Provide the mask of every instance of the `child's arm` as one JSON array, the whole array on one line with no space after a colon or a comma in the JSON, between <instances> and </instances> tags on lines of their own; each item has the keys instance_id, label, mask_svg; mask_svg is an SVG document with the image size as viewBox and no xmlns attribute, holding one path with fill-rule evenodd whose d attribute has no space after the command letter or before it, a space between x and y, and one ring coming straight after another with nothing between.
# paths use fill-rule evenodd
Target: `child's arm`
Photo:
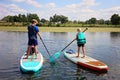
<instances>
[{"instance_id":1,"label":"child's arm","mask_svg":"<svg viewBox=\"0 0 120 80\"><path fill-rule=\"evenodd\" d=\"M42 38L40 32L37 33L40 39Z\"/></svg>"},{"instance_id":2,"label":"child's arm","mask_svg":"<svg viewBox=\"0 0 120 80\"><path fill-rule=\"evenodd\" d=\"M75 38L74 40L77 40L77 34Z\"/></svg>"}]
</instances>

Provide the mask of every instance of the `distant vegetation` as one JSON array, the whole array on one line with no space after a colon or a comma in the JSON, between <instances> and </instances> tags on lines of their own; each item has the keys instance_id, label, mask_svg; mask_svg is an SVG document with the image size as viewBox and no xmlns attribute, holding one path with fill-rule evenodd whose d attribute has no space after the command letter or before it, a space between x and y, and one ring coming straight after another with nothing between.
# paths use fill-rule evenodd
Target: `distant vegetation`
<instances>
[{"instance_id":1,"label":"distant vegetation","mask_svg":"<svg viewBox=\"0 0 120 80\"><path fill-rule=\"evenodd\" d=\"M111 20L106 20L102 19L98 20L96 18L92 17L91 19L84 21L76 21L78 20L71 21L68 19L69 18L63 15L58 15L56 14L49 18L49 20L47 20L43 18L39 19L38 15L36 14L26 14L28 15L22 14L18 14L20 15L11 16L9 15L5 17L2 19L1 18L0 25L1 26L26 26L30 24L30 22L33 18L38 20L39 24L38 22L38 26L53 27L120 27L120 16L117 14L113 14L110 19Z\"/></svg>"}]
</instances>

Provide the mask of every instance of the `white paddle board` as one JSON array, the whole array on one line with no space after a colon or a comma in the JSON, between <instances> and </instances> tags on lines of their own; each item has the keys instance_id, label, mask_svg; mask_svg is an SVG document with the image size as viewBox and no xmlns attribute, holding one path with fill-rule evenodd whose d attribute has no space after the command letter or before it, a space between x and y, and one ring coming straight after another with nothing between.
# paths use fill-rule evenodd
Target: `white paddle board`
<instances>
[{"instance_id":1,"label":"white paddle board","mask_svg":"<svg viewBox=\"0 0 120 80\"><path fill-rule=\"evenodd\" d=\"M100 61L95 59L88 56L86 56L83 58L82 59L83 55L81 53L79 57L76 56L79 54L75 53L70 53L64 52L64 56L69 60L79 65L89 69L101 72L105 72L108 71L108 66L104 63Z\"/></svg>"}]
</instances>

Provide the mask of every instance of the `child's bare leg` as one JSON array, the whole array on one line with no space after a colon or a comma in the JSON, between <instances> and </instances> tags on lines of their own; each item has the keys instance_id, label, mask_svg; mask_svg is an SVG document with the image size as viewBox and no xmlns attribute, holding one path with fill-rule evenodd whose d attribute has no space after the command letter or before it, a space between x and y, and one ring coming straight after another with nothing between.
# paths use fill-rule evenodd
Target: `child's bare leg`
<instances>
[{"instance_id":1,"label":"child's bare leg","mask_svg":"<svg viewBox=\"0 0 120 80\"><path fill-rule=\"evenodd\" d=\"M85 57L85 49L86 48L82 47L83 57Z\"/></svg>"},{"instance_id":2,"label":"child's bare leg","mask_svg":"<svg viewBox=\"0 0 120 80\"><path fill-rule=\"evenodd\" d=\"M26 52L27 52L26 57L23 59L27 59L30 53L31 47L32 46L28 46L28 48Z\"/></svg>"},{"instance_id":3,"label":"child's bare leg","mask_svg":"<svg viewBox=\"0 0 120 80\"><path fill-rule=\"evenodd\" d=\"M35 52L36 57L37 59L38 50L36 45L35 48L34 46Z\"/></svg>"},{"instance_id":4,"label":"child's bare leg","mask_svg":"<svg viewBox=\"0 0 120 80\"><path fill-rule=\"evenodd\" d=\"M26 54L27 56L28 50L28 48L27 48L25 56Z\"/></svg>"},{"instance_id":5,"label":"child's bare leg","mask_svg":"<svg viewBox=\"0 0 120 80\"><path fill-rule=\"evenodd\" d=\"M80 47L78 47L78 56L76 57L79 57L80 51Z\"/></svg>"}]
</instances>

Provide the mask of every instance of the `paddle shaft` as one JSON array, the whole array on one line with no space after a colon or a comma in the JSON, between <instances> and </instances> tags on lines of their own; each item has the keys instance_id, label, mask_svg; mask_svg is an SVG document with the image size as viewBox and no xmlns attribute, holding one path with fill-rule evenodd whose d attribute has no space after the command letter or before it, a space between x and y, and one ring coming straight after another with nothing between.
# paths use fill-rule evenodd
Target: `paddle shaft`
<instances>
[{"instance_id":1,"label":"paddle shaft","mask_svg":"<svg viewBox=\"0 0 120 80\"><path fill-rule=\"evenodd\" d=\"M61 52L65 50L68 46L74 42L76 40L72 40L65 48L61 50Z\"/></svg>"},{"instance_id":2,"label":"paddle shaft","mask_svg":"<svg viewBox=\"0 0 120 80\"><path fill-rule=\"evenodd\" d=\"M63 51L71 44L75 41L75 39L71 41L65 48L60 51L62 52ZM84 32L89 29L87 28L82 32Z\"/></svg>"},{"instance_id":3,"label":"paddle shaft","mask_svg":"<svg viewBox=\"0 0 120 80\"><path fill-rule=\"evenodd\" d=\"M42 38L41 39L41 40L46 50L50 57L50 54Z\"/></svg>"}]
</instances>

